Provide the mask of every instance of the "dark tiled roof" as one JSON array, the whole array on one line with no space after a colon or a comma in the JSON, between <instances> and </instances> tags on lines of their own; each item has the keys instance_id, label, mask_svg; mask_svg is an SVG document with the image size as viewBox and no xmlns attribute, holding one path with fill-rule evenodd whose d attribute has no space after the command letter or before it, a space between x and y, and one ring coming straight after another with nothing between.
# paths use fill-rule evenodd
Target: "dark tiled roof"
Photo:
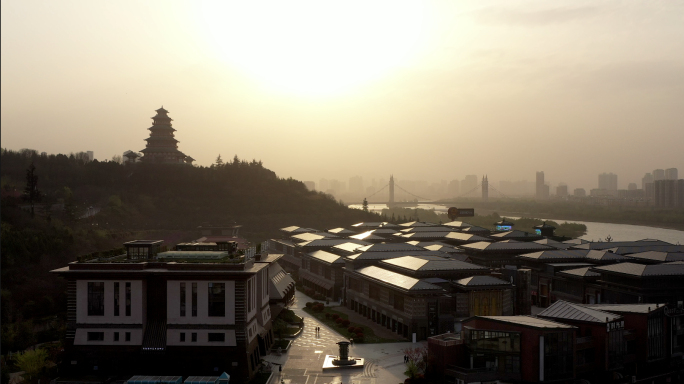
<instances>
[{"instance_id":1,"label":"dark tiled roof","mask_svg":"<svg viewBox=\"0 0 684 384\"><path fill-rule=\"evenodd\" d=\"M423 251L424 249L420 247L405 243L381 243L379 244L374 244L365 246L358 249L359 252L379 252L402 251Z\"/></svg>"},{"instance_id":2,"label":"dark tiled roof","mask_svg":"<svg viewBox=\"0 0 684 384\"><path fill-rule=\"evenodd\" d=\"M516 251L514 250L525 251L545 250L554 249L551 247L531 242L505 241L491 243L489 242L478 242L469 244L459 245L459 248L474 251L484 252L507 251Z\"/></svg>"},{"instance_id":3,"label":"dark tiled roof","mask_svg":"<svg viewBox=\"0 0 684 384\"><path fill-rule=\"evenodd\" d=\"M330 233L322 232L315 233L305 233L297 234L290 237L295 241L310 241L324 239L329 239L338 238L339 236Z\"/></svg>"},{"instance_id":4,"label":"dark tiled roof","mask_svg":"<svg viewBox=\"0 0 684 384\"><path fill-rule=\"evenodd\" d=\"M472 225L466 222L460 221L450 221L452 222L445 223L442 225L451 227L460 228L471 227Z\"/></svg>"},{"instance_id":5,"label":"dark tiled roof","mask_svg":"<svg viewBox=\"0 0 684 384\"><path fill-rule=\"evenodd\" d=\"M471 226L463 229L462 232L467 233L486 233L491 232L490 230L482 227L476 226Z\"/></svg>"},{"instance_id":6,"label":"dark tiled roof","mask_svg":"<svg viewBox=\"0 0 684 384\"><path fill-rule=\"evenodd\" d=\"M448 257L449 255L445 253L433 251L429 251L422 249L418 251L405 251L383 252L364 252L349 256L347 257L354 260L378 260L389 259L406 256L427 256Z\"/></svg>"},{"instance_id":7,"label":"dark tiled roof","mask_svg":"<svg viewBox=\"0 0 684 384\"><path fill-rule=\"evenodd\" d=\"M364 241L349 239L320 239L306 242L298 243L297 246L302 247L333 247L340 244L349 243L357 243L361 246L369 245L370 243Z\"/></svg>"},{"instance_id":8,"label":"dark tiled roof","mask_svg":"<svg viewBox=\"0 0 684 384\"><path fill-rule=\"evenodd\" d=\"M374 266L367 266L354 271L373 280L376 280L407 291L422 291L427 290L442 291L441 287L395 272Z\"/></svg>"},{"instance_id":9,"label":"dark tiled roof","mask_svg":"<svg viewBox=\"0 0 684 384\"><path fill-rule=\"evenodd\" d=\"M356 234L356 232L340 227L338 228L328 229L327 232L340 235L351 235Z\"/></svg>"},{"instance_id":10,"label":"dark tiled roof","mask_svg":"<svg viewBox=\"0 0 684 384\"><path fill-rule=\"evenodd\" d=\"M556 319L582 321L587 322L606 323L620 318L620 316L607 312L602 311L597 309L593 309L561 300L554 303L543 311L537 315L540 317L548 317Z\"/></svg>"},{"instance_id":11,"label":"dark tiled roof","mask_svg":"<svg viewBox=\"0 0 684 384\"><path fill-rule=\"evenodd\" d=\"M594 272L589 269L592 267L584 267L582 268L572 269L561 271L559 273L573 276L578 277L598 277L601 275L598 273Z\"/></svg>"},{"instance_id":12,"label":"dark tiled roof","mask_svg":"<svg viewBox=\"0 0 684 384\"><path fill-rule=\"evenodd\" d=\"M488 270L488 268L474 264L456 260L437 257L428 257L404 256L400 257L381 261L380 264L387 264L415 271L428 271L473 270Z\"/></svg>"},{"instance_id":13,"label":"dark tiled roof","mask_svg":"<svg viewBox=\"0 0 684 384\"><path fill-rule=\"evenodd\" d=\"M498 239L514 239L523 238L530 239L537 238L541 239L542 237L538 235L518 230L512 230L508 231L499 233L491 234L490 237Z\"/></svg>"},{"instance_id":14,"label":"dark tiled roof","mask_svg":"<svg viewBox=\"0 0 684 384\"><path fill-rule=\"evenodd\" d=\"M665 262L672 261L684 261L684 252L667 252L649 251L644 252L636 253L626 255L626 258L643 259L648 260Z\"/></svg>"},{"instance_id":15,"label":"dark tiled roof","mask_svg":"<svg viewBox=\"0 0 684 384\"><path fill-rule=\"evenodd\" d=\"M636 247L659 246L671 246L672 244L663 241L657 240L642 240L640 241L622 241L600 242L590 242L576 245L574 248L581 249L588 249L603 250L610 249L618 247Z\"/></svg>"},{"instance_id":16,"label":"dark tiled roof","mask_svg":"<svg viewBox=\"0 0 684 384\"><path fill-rule=\"evenodd\" d=\"M289 227L281 228L280 231L285 232L290 234L305 233L312 232L316 232L317 230L309 228L305 228L296 226L291 226Z\"/></svg>"},{"instance_id":17,"label":"dark tiled roof","mask_svg":"<svg viewBox=\"0 0 684 384\"><path fill-rule=\"evenodd\" d=\"M647 246L624 246L606 249L616 253L625 255L629 254L640 253L650 251L666 252L670 252L679 253L684 252L684 245L651 245Z\"/></svg>"},{"instance_id":18,"label":"dark tiled roof","mask_svg":"<svg viewBox=\"0 0 684 384\"><path fill-rule=\"evenodd\" d=\"M453 227L441 226L428 226L424 227L412 227L404 229L399 230L404 233L425 232L453 232L454 228Z\"/></svg>"},{"instance_id":19,"label":"dark tiled roof","mask_svg":"<svg viewBox=\"0 0 684 384\"><path fill-rule=\"evenodd\" d=\"M386 240L386 238L374 234L372 230L371 231L367 231L357 235L349 236L350 239L364 240L368 241L375 240L381 241Z\"/></svg>"},{"instance_id":20,"label":"dark tiled roof","mask_svg":"<svg viewBox=\"0 0 684 384\"><path fill-rule=\"evenodd\" d=\"M555 248L560 249L567 249L572 246L571 244L567 244L563 243L550 239L544 239L535 241L534 242L538 244L548 245Z\"/></svg>"},{"instance_id":21,"label":"dark tiled roof","mask_svg":"<svg viewBox=\"0 0 684 384\"><path fill-rule=\"evenodd\" d=\"M455 248L455 247L449 245L437 244L433 244L435 245L430 245L422 247L428 250L443 252L448 253L463 253L463 250Z\"/></svg>"},{"instance_id":22,"label":"dark tiled roof","mask_svg":"<svg viewBox=\"0 0 684 384\"><path fill-rule=\"evenodd\" d=\"M453 232L411 232L413 233L408 233L400 235L401 238L410 239L440 239L447 238L448 233L449 234Z\"/></svg>"},{"instance_id":23,"label":"dark tiled roof","mask_svg":"<svg viewBox=\"0 0 684 384\"><path fill-rule=\"evenodd\" d=\"M370 229L379 228L397 228L399 227L395 224L390 223L386 222L363 222L361 223L353 224L352 227L359 228L359 229L366 228Z\"/></svg>"},{"instance_id":24,"label":"dark tiled roof","mask_svg":"<svg viewBox=\"0 0 684 384\"><path fill-rule=\"evenodd\" d=\"M512 284L509 282L492 276L484 275L479 276L474 276L465 278L455 281L455 284L460 285L465 287L484 286L506 285L510 286Z\"/></svg>"},{"instance_id":25,"label":"dark tiled roof","mask_svg":"<svg viewBox=\"0 0 684 384\"><path fill-rule=\"evenodd\" d=\"M437 226L438 224L426 222L414 221L412 222L402 223L398 225L402 227L420 227L433 226Z\"/></svg>"},{"instance_id":26,"label":"dark tiled roof","mask_svg":"<svg viewBox=\"0 0 684 384\"><path fill-rule=\"evenodd\" d=\"M518 256L520 258L539 260L551 260L574 259L584 259L589 250L564 250L550 249L548 250L530 253L526 253Z\"/></svg>"},{"instance_id":27,"label":"dark tiled roof","mask_svg":"<svg viewBox=\"0 0 684 384\"><path fill-rule=\"evenodd\" d=\"M445 237L446 240L451 240L467 242L468 241L472 242L483 241L488 241L490 240L486 238L478 235L458 232L449 232Z\"/></svg>"},{"instance_id":28,"label":"dark tiled roof","mask_svg":"<svg viewBox=\"0 0 684 384\"><path fill-rule=\"evenodd\" d=\"M645 265L628 262L623 262L623 263L593 268L594 271L601 273L616 273L642 277L659 276L684 276L684 265L671 265L665 264L649 265Z\"/></svg>"},{"instance_id":29,"label":"dark tiled roof","mask_svg":"<svg viewBox=\"0 0 684 384\"><path fill-rule=\"evenodd\" d=\"M665 304L646 303L640 304L584 304L583 306L590 308L613 313L641 313L645 314L658 308L662 308Z\"/></svg>"}]
</instances>

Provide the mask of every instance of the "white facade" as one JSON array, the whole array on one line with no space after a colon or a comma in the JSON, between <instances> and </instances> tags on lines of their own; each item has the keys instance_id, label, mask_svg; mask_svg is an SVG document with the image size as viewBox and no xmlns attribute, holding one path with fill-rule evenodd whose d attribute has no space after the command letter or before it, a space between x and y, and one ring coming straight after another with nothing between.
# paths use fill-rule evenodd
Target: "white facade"
<instances>
[{"instance_id":1,"label":"white facade","mask_svg":"<svg viewBox=\"0 0 684 384\"><path fill-rule=\"evenodd\" d=\"M207 280L189 281L169 280L167 283L167 324L174 324L235 325L235 281L227 280L205 281ZM208 307L209 283L221 283L225 284L225 316L208 316ZM181 316L180 305L181 307L181 298L180 289L181 283L185 283L185 291L186 309L185 316ZM197 316L192 316L193 299L192 290L193 283L197 283Z\"/></svg>"},{"instance_id":2,"label":"white facade","mask_svg":"<svg viewBox=\"0 0 684 384\"><path fill-rule=\"evenodd\" d=\"M141 324L145 323L146 310L145 312L146 285L144 281L140 280L77 280L76 296L77 306L76 320L77 324ZM100 316L88 316L88 282L100 283L104 282L104 315ZM116 282L119 282L119 315L115 317L114 303L115 299L114 288ZM126 316L126 283L130 283L130 293L131 297L130 310L130 316Z\"/></svg>"}]
</instances>

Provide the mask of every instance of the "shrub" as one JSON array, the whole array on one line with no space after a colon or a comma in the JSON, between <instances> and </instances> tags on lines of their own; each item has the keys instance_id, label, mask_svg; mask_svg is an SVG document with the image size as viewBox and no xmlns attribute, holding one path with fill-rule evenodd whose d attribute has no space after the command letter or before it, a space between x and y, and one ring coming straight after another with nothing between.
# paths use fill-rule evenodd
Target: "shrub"
<instances>
[{"instance_id":1,"label":"shrub","mask_svg":"<svg viewBox=\"0 0 684 384\"><path fill-rule=\"evenodd\" d=\"M355 328L351 326L347 328L347 331L351 333L356 333L355 330L357 328Z\"/></svg>"},{"instance_id":2,"label":"shrub","mask_svg":"<svg viewBox=\"0 0 684 384\"><path fill-rule=\"evenodd\" d=\"M317 312L322 312L324 310L324 306L321 304L317 304L313 306L313 310Z\"/></svg>"},{"instance_id":3,"label":"shrub","mask_svg":"<svg viewBox=\"0 0 684 384\"><path fill-rule=\"evenodd\" d=\"M313 305L313 303L311 302L306 302L305 306L308 308L311 308Z\"/></svg>"},{"instance_id":4,"label":"shrub","mask_svg":"<svg viewBox=\"0 0 684 384\"><path fill-rule=\"evenodd\" d=\"M343 319L342 322L342 326L346 327L349 326L350 322L349 320Z\"/></svg>"},{"instance_id":5,"label":"shrub","mask_svg":"<svg viewBox=\"0 0 684 384\"><path fill-rule=\"evenodd\" d=\"M335 320L335 323L340 324L342 324L343 320L344 319L338 318Z\"/></svg>"},{"instance_id":6,"label":"shrub","mask_svg":"<svg viewBox=\"0 0 684 384\"><path fill-rule=\"evenodd\" d=\"M364 336L364 334L362 333L356 333L355 340L363 340Z\"/></svg>"},{"instance_id":7,"label":"shrub","mask_svg":"<svg viewBox=\"0 0 684 384\"><path fill-rule=\"evenodd\" d=\"M337 320L340 316L337 314L332 314L332 316L331 316L333 320Z\"/></svg>"},{"instance_id":8,"label":"shrub","mask_svg":"<svg viewBox=\"0 0 684 384\"><path fill-rule=\"evenodd\" d=\"M356 333L363 333L363 327L356 327L353 332Z\"/></svg>"}]
</instances>

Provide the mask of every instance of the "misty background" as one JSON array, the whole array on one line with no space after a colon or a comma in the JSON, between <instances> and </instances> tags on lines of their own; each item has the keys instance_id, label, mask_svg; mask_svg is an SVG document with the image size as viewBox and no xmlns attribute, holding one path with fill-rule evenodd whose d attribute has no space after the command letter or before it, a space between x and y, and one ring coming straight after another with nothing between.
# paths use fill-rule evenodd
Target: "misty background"
<instances>
[{"instance_id":1,"label":"misty background","mask_svg":"<svg viewBox=\"0 0 684 384\"><path fill-rule=\"evenodd\" d=\"M448 189L452 180L464 180L467 175L488 176L490 185L498 189L501 182L534 184L536 171L543 171L552 191L561 181L573 188L598 188L598 174L609 171L618 175L618 188L625 189L655 169L677 168L684 172L684 112L684 3L677 1L639 2L609 1L503 1L342 3L322 5L311 2L256 2L248 6L236 3L148 1L87 2L79 1L2 1L1 134L3 148L31 148L53 154L92 150L99 161L144 148L154 110L163 105L173 118L180 150L206 166L218 157L260 160L278 175L306 181L339 180L349 189L350 178L361 176L364 197L375 183L379 189L392 173L401 186L417 194L436 185ZM427 186L412 190L408 183Z\"/></svg>"}]
</instances>

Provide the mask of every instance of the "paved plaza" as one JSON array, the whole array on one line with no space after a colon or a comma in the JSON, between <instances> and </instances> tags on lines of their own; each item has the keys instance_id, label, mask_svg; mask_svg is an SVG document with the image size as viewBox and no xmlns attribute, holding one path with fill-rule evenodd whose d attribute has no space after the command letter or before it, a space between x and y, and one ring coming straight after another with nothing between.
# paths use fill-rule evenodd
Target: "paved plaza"
<instances>
[{"instance_id":1,"label":"paved plaza","mask_svg":"<svg viewBox=\"0 0 684 384\"><path fill-rule=\"evenodd\" d=\"M283 370L278 382L282 380L287 384L383 384L387 383L396 384L403 383L406 378L403 373L405 369L402 348L422 346L425 342L418 343L404 342L377 344L355 344L351 346L349 355L355 357L362 357L366 359L366 365L363 369L357 368L347 370L341 369L327 370L323 372L321 368L326 354L337 355L339 351L336 342L349 340L316 319L311 317L301 309L307 301L314 300L300 292L296 292L294 304L290 307L297 315L304 317L304 328L300 336L295 339L289 351L279 356L272 354L264 358L270 362L283 365ZM317 336L315 327L320 327L320 332Z\"/></svg>"}]
</instances>

